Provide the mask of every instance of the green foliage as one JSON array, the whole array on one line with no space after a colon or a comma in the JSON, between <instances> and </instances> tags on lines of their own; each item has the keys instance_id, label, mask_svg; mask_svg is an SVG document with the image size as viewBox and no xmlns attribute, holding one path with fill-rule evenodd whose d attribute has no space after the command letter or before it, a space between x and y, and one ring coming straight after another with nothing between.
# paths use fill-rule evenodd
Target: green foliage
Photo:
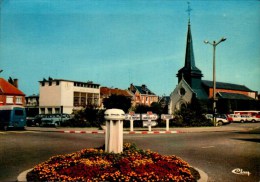
<instances>
[{"instance_id":1,"label":"green foliage","mask_svg":"<svg viewBox=\"0 0 260 182\"><path fill-rule=\"evenodd\" d=\"M135 113L148 113L146 112L151 111L151 108L149 106L142 104L141 105L137 105L134 110L135 110Z\"/></svg>"},{"instance_id":2,"label":"green foliage","mask_svg":"<svg viewBox=\"0 0 260 182\"><path fill-rule=\"evenodd\" d=\"M152 111L152 112L157 114L160 115L163 113L163 109L160 103L156 102L154 102L150 105L152 106L143 105L145 104L138 105L136 106L134 110L135 110L135 113L147 113L148 111Z\"/></svg>"},{"instance_id":3,"label":"green foliage","mask_svg":"<svg viewBox=\"0 0 260 182\"><path fill-rule=\"evenodd\" d=\"M183 108L175 113L175 117L170 123L171 125L176 126L181 126L185 127L190 126L212 126L212 122L205 117L204 114L206 109L205 108L203 103L196 98L196 96L193 96L190 104L188 104L186 108Z\"/></svg>"},{"instance_id":4,"label":"green foliage","mask_svg":"<svg viewBox=\"0 0 260 182\"><path fill-rule=\"evenodd\" d=\"M104 107L107 109L111 109L113 108L122 109L126 114L131 106L131 99L127 97L120 95L114 95L114 94L109 97L110 98L105 98L103 101Z\"/></svg>"},{"instance_id":5,"label":"green foliage","mask_svg":"<svg viewBox=\"0 0 260 182\"><path fill-rule=\"evenodd\" d=\"M63 122L62 121L61 126L81 127L100 127L100 126L104 121L104 111L94 107L95 106L88 106L82 110L74 111L74 118Z\"/></svg>"}]
</instances>

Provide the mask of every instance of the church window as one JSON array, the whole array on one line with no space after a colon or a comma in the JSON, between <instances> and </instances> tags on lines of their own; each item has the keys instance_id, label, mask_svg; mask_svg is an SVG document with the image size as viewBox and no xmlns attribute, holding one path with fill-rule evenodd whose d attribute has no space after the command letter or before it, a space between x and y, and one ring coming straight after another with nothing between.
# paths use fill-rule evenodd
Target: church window
<instances>
[{"instance_id":1,"label":"church window","mask_svg":"<svg viewBox=\"0 0 260 182\"><path fill-rule=\"evenodd\" d=\"M179 91L179 93L182 97L183 96L186 94L186 91L182 86Z\"/></svg>"}]
</instances>

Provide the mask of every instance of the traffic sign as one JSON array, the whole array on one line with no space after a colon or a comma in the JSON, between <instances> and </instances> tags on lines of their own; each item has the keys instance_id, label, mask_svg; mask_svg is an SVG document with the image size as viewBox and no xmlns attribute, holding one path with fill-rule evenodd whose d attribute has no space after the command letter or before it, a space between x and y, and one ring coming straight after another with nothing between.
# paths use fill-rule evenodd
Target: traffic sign
<instances>
[{"instance_id":1,"label":"traffic sign","mask_svg":"<svg viewBox=\"0 0 260 182\"><path fill-rule=\"evenodd\" d=\"M134 115L130 114L125 114L125 120L141 120L140 114L132 114Z\"/></svg>"},{"instance_id":2,"label":"traffic sign","mask_svg":"<svg viewBox=\"0 0 260 182\"><path fill-rule=\"evenodd\" d=\"M149 112L146 113L148 114L142 114L141 116L142 120L157 120L158 119L158 115L157 114L153 114L150 110Z\"/></svg>"},{"instance_id":3,"label":"traffic sign","mask_svg":"<svg viewBox=\"0 0 260 182\"><path fill-rule=\"evenodd\" d=\"M156 121L152 121L150 120L148 121L143 121L143 125L144 127L151 126L156 126L158 123Z\"/></svg>"},{"instance_id":4,"label":"traffic sign","mask_svg":"<svg viewBox=\"0 0 260 182\"><path fill-rule=\"evenodd\" d=\"M161 117L161 119L165 120L169 119L173 119L173 115L169 114L162 114Z\"/></svg>"}]
</instances>

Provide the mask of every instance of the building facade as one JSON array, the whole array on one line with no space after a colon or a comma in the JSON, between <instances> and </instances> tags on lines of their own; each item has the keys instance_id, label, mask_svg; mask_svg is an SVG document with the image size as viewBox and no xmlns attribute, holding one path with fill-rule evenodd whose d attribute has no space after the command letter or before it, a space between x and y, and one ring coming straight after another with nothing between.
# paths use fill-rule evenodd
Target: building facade
<instances>
[{"instance_id":1,"label":"building facade","mask_svg":"<svg viewBox=\"0 0 260 182\"><path fill-rule=\"evenodd\" d=\"M63 113L71 114L74 110L78 110L88 105L99 106L100 104L100 85L92 82L82 82L67 80L59 79L55 79L49 78L48 80L44 79L41 81L39 81L40 86L39 103L39 110L40 114Z\"/></svg>"},{"instance_id":2,"label":"building facade","mask_svg":"<svg viewBox=\"0 0 260 182\"><path fill-rule=\"evenodd\" d=\"M25 95L22 91L18 89L18 79L14 79L14 84L9 83L9 82L2 78L0 78L0 105L18 105L25 106Z\"/></svg>"},{"instance_id":3,"label":"building facade","mask_svg":"<svg viewBox=\"0 0 260 182\"><path fill-rule=\"evenodd\" d=\"M38 113L39 115L39 95L38 95L32 94L34 95L26 96L25 98L26 102L25 109L26 107L26 112L28 117L33 117L37 115Z\"/></svg>"},{"instance_id":4,"label":"building facade","mask_svg":"<svg viewBox=\"0 0 260 182\"><path fill-rule=\"evenodd\" d=\"M154 102L158 102L159 98L159 97L154 94L151 90L147 88L147 86L143 84L144 85L138 86L131 84L129 88L128 89L134 97L133 98L133 106L139 105L143 105L152 106L150 105Z\"/></svg>"}]
</instances>

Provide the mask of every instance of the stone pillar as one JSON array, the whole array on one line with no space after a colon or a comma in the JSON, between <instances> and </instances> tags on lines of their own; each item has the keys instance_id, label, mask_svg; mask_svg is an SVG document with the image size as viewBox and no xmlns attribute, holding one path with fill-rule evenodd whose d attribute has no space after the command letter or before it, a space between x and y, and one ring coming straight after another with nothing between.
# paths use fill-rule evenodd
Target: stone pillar
<instances>
[{"instance_id":1,"label":"stone pillar","mask_svg":"<svg viewBox=\"0 0 260 182\"><path fill-rule=\"evenodd\" d=\"M125 114L123 110L119 109L109 109L105 111L106 128L105 141L105 151L108 152L121 153L123 150L123 122L125 118Z\"/></svg>"}]
</instances>

